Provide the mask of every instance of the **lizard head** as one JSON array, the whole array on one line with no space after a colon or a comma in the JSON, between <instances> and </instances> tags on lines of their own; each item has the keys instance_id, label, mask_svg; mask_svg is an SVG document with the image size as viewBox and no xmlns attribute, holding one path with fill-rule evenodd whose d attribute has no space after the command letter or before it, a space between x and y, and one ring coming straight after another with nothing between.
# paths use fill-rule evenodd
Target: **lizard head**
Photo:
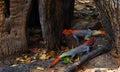
<instances>
[{"instance_id":1,"label":"lizard head","mask_svg":"<svg viewBox=\"0 0 120 72\"><path fill-rule=\"evenodd\" d=\"M65 29L62 33L66 36L70 36L74 34L77 30L68 29L70 30Z\"/></svg>"}]
</instances>

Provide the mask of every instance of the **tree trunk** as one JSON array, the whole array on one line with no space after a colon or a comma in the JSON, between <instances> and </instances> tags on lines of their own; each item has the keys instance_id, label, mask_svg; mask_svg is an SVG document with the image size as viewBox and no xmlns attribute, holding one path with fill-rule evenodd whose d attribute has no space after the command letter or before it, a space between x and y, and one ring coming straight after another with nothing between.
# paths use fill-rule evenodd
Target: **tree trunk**
<instances>
[{"instance_id":1,"label":"tree trunk","mask_svg":"<svg viewBox=\"0 0 120 72\"><path fill-rule=\"evenodd\" d=\"M68 29L72 27L71 26L73 16L74 8L74 4L75 0L63 0L63 12L64 24L64 28Z\"/></svg>"},{"instance_id":2,"label":"tree trunk","mask_svg":"<svg viewBox=\"0 0 120 72\"><path fill-rule=\"evenodd\" d=\"M119 20L120 16L120 0L94 0L96 4L96 5L99 10L101 17L102 17L103 27L107 33L107 37L110 39L111 39L113 46L114 47L120 48L120 18Z\"/></svg>"},{"instance_id":3,"label":"tree trunk","mask_svg":"<svg viewBox=\"0 0 120 72\"><path fill-rule=\"evenodd\" d=\"M65 3L68 3L66 6L64 2L66 1L60 0L39 0L39 10L40 22L42 29L43 38L46 44L46 47L50 49L54 49L54 50L58 48L59 48L61 39L62 39L62 33L64 26L69 24L71 20L72 14L73 9L70 9L71 7L74 8L70 5L75 3L71 3L75 0L72 1L72 0Z\"/></svg>"},{"instance_id":4,"label":"tree trunk","mask_svg":"<svg viewBox=\"0 0 120 72\"><path fill-rule=\"evenodd\" d=\"M26 33L26 20L31 2L31 0L10 0L10 6L6 6L6 8L9 7L11 8L7 8L10 10L10 16L6 18L5 17L4 11L2 7L5 7L4 2L4 0L3 1L1 0L3 2L1 3L0 1L0 8L1 6L0 11L0 57L4 57L12 54L19 51L23 51L27 49Z\"/></svg>"}]
</instances>

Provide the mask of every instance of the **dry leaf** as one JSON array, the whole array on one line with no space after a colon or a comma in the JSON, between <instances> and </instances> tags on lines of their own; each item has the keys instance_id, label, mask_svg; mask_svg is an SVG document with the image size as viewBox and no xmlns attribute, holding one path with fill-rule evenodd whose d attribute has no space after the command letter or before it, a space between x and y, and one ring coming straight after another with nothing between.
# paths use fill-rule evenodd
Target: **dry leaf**
<instances>
[{"instance_id":1,"label":"dry leaf","mask_svg":"<svg viewBox=\"0 0 120 72\"><path fill-rule=\"evenodd\" d=\"M46 59L50 59L51 57L55 56L55 51L50 51L47 55Z\"/></svg>"},{"instance_id":2,"label":"dry leaf","mask_svg":"<svg viewBox=\"0 0 120 72\"><path fill-rule=\"evenodd\" d=\"M50 54L49 56L48 54L46 58L47 60L51 58Z\"/></svg>"},{"instance_id":3,"label":"dry leaf","mask_svg":"<svg viewBox=\"0 0 120 72\"><path fill-rule=\"evenodd\" d=\"M47 54L50 56L54 56L55 55L55 51L51 51Z\"/></svg>"},{"instance_id":4,"label":"dry leaf","mask_svg":"<svg viewBox=\"0 0 120 72\"><path fill-rule=\"evenodd\" d=\"M21 61L21 62L25 60L23 59L18 60Z\"/></svg>"},{"instance_id":5,"label":"dry leaf","mask_svg":"<svg viewBox=\"0 0 120 72\"><path fill-rule=\"evenodd\" d=\"M25 64L26 63L24 59L23 61L20 62L23 64Z\"/></svg>"},{"instance_id":6,"label":"dry leaf","mask_svg":"<svg viewBox=\"0 0 120 72\"><path fill-rule=\"evenodd\" d=\"M119 55L116 53L112 51L111 54L113 56L117 58L119 58Z\"/></svg>"},{"instance_id":7,"label":"dry leaf","mask_svg":"<svg viewBox=\"0 0 120 72\"><path fill-rule=\"evenodd\" d=\"M31 56L31 59L35 60L36 58L36 56Z\"/></svg>"},{"instance_id":8,"label":"dry leaf","mask_svg":"<svg viewBox=\"0 0 120 72\"><path fill-rule=\"evenodd\" d=\"M29 58L28 56L25 60L25 62L30 62L31 60L30 56Z\"/></svg>"},{"instance_id":9,"label":"dry leaf","mask_svg":"<svg viewBox=\"0 0 120 72\"><path fill-rule=\"evenodd\" d=\"M16 61L20 61L22 59L20 58L16 58Z\"/></svg>"},{"instance_id":10,"label":"dry leaf","mask_svg":"<svg viewBox=\"0 0 120 72\"><path fill-rule=\"evenodd\" d=\"M42 54L39 58L41 60L46 60L46 54Z\"/></svg>"}]
</instances>

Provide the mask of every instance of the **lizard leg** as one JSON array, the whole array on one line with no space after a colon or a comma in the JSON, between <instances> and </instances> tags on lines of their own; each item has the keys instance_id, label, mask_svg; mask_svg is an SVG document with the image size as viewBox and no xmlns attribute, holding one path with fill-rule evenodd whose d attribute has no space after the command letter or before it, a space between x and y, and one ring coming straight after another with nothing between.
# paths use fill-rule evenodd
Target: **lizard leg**
<instances>
[{"instance_id":1,"label":"lizard leg","mask_svg":"<svg viewBox=\"0 0 120 72\"><path fill-rule=\"evenodd\" d=\"M87 40L89 40L90 36L91 38L92 32L89 28L88 31L87 35L85 35L84 39Z\"/></svg>"},{"instance_id":2,"label":"lizard leg","mask_svg":"<svg viewBox=\"0 0 120 72\"><path fill-rule=\"evenodd\" d=\"M73 38L77 41L77 45L79 45L79 38L75 35L73 35Z\"/></svg>"},{"instance_id":3,"label":"lizard leg","mask_svg":"<svg viewBox=\"0 0 120 72\"><path fill-rule=\"evenodd\" d=\"M85 52L89 53L90 49L90 47L89 46L85 46L85 49L84 47L83 52Z\"/></svg>"},{"instance_id":4,"label":"lizard leg","mask_svg":"<svg viewBox=\"0 0 120 72\"><path fill-rule=\"evenodd\" d=\"M73 62L76 55L77 54L73 54L70 59L71 59L72 63Z\"/></svg>"}]
</instances>

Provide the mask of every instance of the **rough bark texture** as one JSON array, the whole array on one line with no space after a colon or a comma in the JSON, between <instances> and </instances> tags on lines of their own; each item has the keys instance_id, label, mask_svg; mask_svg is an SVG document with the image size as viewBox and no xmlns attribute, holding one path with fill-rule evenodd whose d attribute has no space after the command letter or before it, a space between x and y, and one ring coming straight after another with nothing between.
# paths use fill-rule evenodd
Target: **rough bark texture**
<instances>
[{"instance_id":1,"label":"rough bark texture","mask_svg":"<svg viewBox=\"0 0 120 72\"><path fill-rule=\"evenodd\" d=\"M39 19L40 21L39 16L38 4L38 0L32 0L31 3L32 1L30 8L29 16L27 24L27 29L28 27L32 28L34 26L40 26L40 22Z\"/></svg>"},{"instance_id":2,"label":"rough bark texture","mask_svg":"<svg viewBox=\"0 0 120 72\"><path fill-rule=\"evenodd\" d=\"M71 16L70 17L68 16L73 14L71 14L72 12L72 10L67 8L70 6L71 6L72 2L72 0L69 2L67 2L71 4L65 5L63 2L63 0L39 0L39 9L40 21L42 29L43 37L46 44L46 47L50 49L55 49L59 47L61 39L63 38L61 38L62 36L62 32L65 24L68 24ZM68 7L65 7L66 6Z\"/></svg>"},{"instance_id":3,"label":"rough bark texture","mask_svg":"<svg viewBox=\"0 0 120 72\"><path fill-rule=\"evenodd\" d=\"M63 2L63 12L64 16L63 14L64 22L64 28L68 28L67 29L71 28L72 18L73 18L74 4L75 0L62 0Z\"/></svg>"},{"instance_id":4,"label":"rough bark texture","mask_svg":"<svg viewBox=\"0 0 120 72\"><path fill-rule=\"evenodd\" d=\"M113 46L114 47L120 48L120 0L94 0L98 9L99 9L100 14L102 18L101 17L103 24L104 25L102 25L105 30L107 33L108 38L111 39Z\"/></svg>"},{"instance_id":5,"label":"rough bark texture","mask_svg":"<svg viewBox=\"0 0 120 72\"><path fill-rule=\"evenodd\" d=\"M26 33L26 22L29 9L31 1L32 0L10 0L10 16L6 18L5 17L4 10L3 10L5 6L3 5L4 1L5 0L0 0L3 2L0 2L0 57L4 57L12 54L18 51L23 51L27 49Z\"/></svg>"}]
</instances>

